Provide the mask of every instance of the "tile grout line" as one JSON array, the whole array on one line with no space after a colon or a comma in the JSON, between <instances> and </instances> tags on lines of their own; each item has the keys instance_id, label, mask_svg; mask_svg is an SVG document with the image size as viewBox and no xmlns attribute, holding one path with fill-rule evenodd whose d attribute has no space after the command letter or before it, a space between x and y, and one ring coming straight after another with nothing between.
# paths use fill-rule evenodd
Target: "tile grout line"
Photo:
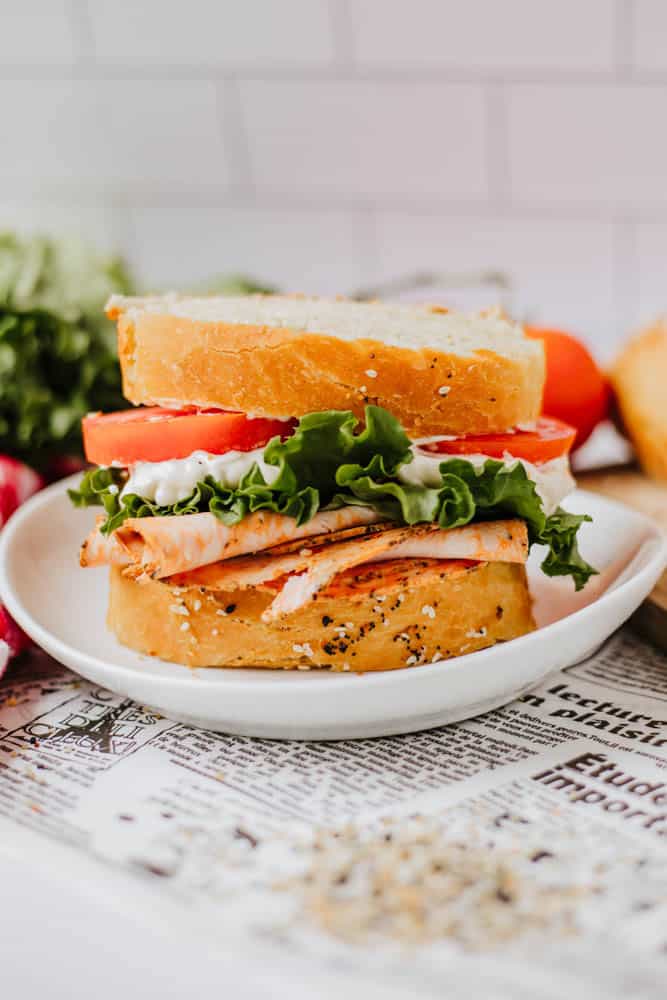
<instances>
[{"instance_id":1,"label":"tile grout line","mask_svg":"<svg viewBox=\"0 0 667 1000\"><path fill-rule=\"evenodd\" d=\"M73 36L76 60L75 70L88 70L95 65L95 50L93 30L87 0L69 0L68 7L69 20Z\"/></svg>"},{"instance_id":2,"label":"tile grout line","mask_svg":"<svg viewBox=\"0 0 667 1000\"><path fill-rule=\"evenodd\" d=\"M634 6L632 0L615 0L614 13L613 50L614 64L616 76L619 82L626 83L633 79L634 47Z\"/></svg>"},{"instance_id":3,"label":"tile grout line","mask_svg":"<svg viewBox=\"0 0 667 1000\"><path fill-rule=\"evenodd\" d=\"M612 297L614 312L616 319L612 333L616 344L620 343L628 334L631 326L638 316L639 296L637 242L637 233L635 220L620 216L612 223Z\"/></svg>"},{"instance_id":4,"label":"tile grout line","mask_svg":"<svg viewBox=\"0 0 667 1000\"><path fill-rule=\"evenodd\" d=\"M249 139L245 124L240 90L237 81L228 80L216 82L217 117L224 147L224 152L230 173L231 189L230 194L234 196L243 195L254 200L255 188Z\"/></svg>"},{"instance_id":5,"label":"tile grout line","mask_svg":"<svg viewBox=\"0 0 667 1000\"><path fill-rule=\"evenodd\" d=\"M66 80L78 82L127 80L133 82L156 82L199 80L219 82L249 81L270 84L285 82L304 83L335 82L427 84L445 86L470 85L482 87L500 82L507 86L559 87L564 89L606 86L611 89L620 84L637 89L642 88L667 89L667 71L638 69L622 79L613 71L555 70L551 71L519 70L500 72L496 69L421 67L369 67L353 63L343 66L329 63L318 66L253 66L248 64L222 65L181 64L107 63L89 57L92 46L92 34L87 16L80 24L73 15L82 60L71 67L45 63L30 63L0 66L0 80L8 82L48 82ZM73 10L87 11L84 0L70 0Z\"/></svg>"},{"instance_id":6,"label":"tile grout line","mask_svg":"<svg viewBox=\"0 0 667 1000\"><path fill-rule=\"evenodd\" d=\"M137 244L137 233L133 199L122 193L114 192L109 196L108 202L111 208L113 221L112 226L113 239L119 253L131 260L135 257L135 252Z\"/></svg>"},{"instance_id":7,"label":"tile grout line","mask_svg":"<svg viewBox=\"0 0 667 1000\"><path fill-rule=\"evenodd\" d=\"M348 0L329 0L328 5L329 22L333 40L334 60L334 66L345 69L351 69L356 63L355 55L351 16Z\"/></svg>"},{"instance_id":8,"label":"tile grout line","mask_svg":"<svg viewBox=\"0 0 667 1000\"><path fill-rule=\"evenodd\" d=\"M485 138L487 183L491 210L508 204L511 199L511 178L509 148L509 137L507 125L507 104L505 87L502 83L496 82L487 86L485 96Z\"/></svg>"},{"instance_id":9,"label":"tile grout line","mask_svg":"<svg viewBox=\"0 0 667 1000\"><path fill-rule=\"evenodd\" d=\"M381 256L379 241L378 218L378 213L374 206L368 204L359 208L353 215L353 224L357 235L364 250L364 255L366 263L366 277L371 274L374 279L379 275ZM353 295L357 292L359 288L368 284L367 279L356 283L354 288L347 289L346 294Z\"/></svg>"},{"instance_id":10,"label":"tile grout line","mask_svg":"<svg viewBox=\"0 0 667 1000\"><path fill-rule=\"evenodd\" d=\"M242 208L287 209L305 213L313 211L391 212L401 215L427 216L435 214L480 221L487 219L499 221L565 221L571 223L597 224L612 223L620 218L632 223L667 222L667 202L619 205L617 201L513 200L509 203L495 203L486 198L464 199L453 194L445 196L425 195L417 199L398 193L377 198L370 192L350 193L331 189L312 194L285 188L268 189L246 184L242 190L231 189L229 185L216 184L194 187L176 187L173 183L156 190L154 183L136 184L72 184L68 182L51 182L47 180L40 183L40 196L54 200L67 200L80 196L101 197L106 193L121 199L140 200L147 204L165 201L184 204L215 204L221 207L236 205ZM34 192L34 185L24 183L24 178L14 177L15 197L30 197Z\"/></svg>"}]
</instances>

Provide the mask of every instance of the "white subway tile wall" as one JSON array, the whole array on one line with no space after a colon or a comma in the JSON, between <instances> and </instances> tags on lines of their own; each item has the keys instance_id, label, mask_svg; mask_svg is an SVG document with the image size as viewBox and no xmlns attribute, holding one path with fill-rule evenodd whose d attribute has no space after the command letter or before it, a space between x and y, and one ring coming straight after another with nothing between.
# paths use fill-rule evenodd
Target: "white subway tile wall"
<instances>
[{"instance_id":1,"label":"white subway tile wall","mask_svg":"<svg viewBox=\"0 0 667 1000\"><path fill-rule=\"evenodd\" d=\"M568 86L549 84L508 86L507 91L507 130L511 192L514 199L529 202L545 200L561 203L602 204L611 208L667 206L667 92L667 88L638 84L613 86L606 84L584 85L573 83Z\"/></svg>"},{"instance_id":2,"label":"white subway tile wall","mask_svg":"<svg viewBox=\"0 0 667 1000\"><path fill-rule=\"evenodd\" d=\"M667 307L667 2L660 0L329 0L2 0L0 7L0 117L2 128L0 227L80 235L105 249L117 249L128 257L144 288L185 286L228 271L245 272L284 288L328 294L351 291L421 269L456 271L496 268L512 277L514 308L520 317L570 328L586 337L606 360L629 329Z\"/></svg>"},{"instance_id":3,"label":"white subway tile wall","mask_svg":"<svg viewBox=\"0 0 667 1000\"><path fill-rule=\"evenodd\" d=\"M177 67L253 67L261 69L269 67L315 67L333 63L334 49L330 12L327 4L305 0L189 0L88 0L94 54L100 63L124 66Z\"/></svg>"},{"instance_id":4,"label":"white subway tile wall","mask_svg":"<svg viewBox=\"0 0 667 1000\"><path fill-rule=\"evenodd\" d=\"M34 66L66 66L74 63L76 56L76 37L69 19L69 0L22 0L16 3L3 1L0 16L0 48L3 67Z\"/></svg>"},{"instance_id":5,"label":"white subway tile wall","mask_svg":"<svg viewBox=\"0 0 667 1000\"><path fill-rule=\"evenodd\" d=\"M667 295L667 256L664 251L667 244L667 223L644 223L637 226L636 236L638 313L640 321L647 322L659 312L667 314L665 302Z\"/></svg>"},{"instance_id":6,"label":"white subway tile wall","mask_svg":"<svg viewBox=\"0 0 667 1000\"><path fill-rule=\"evenodd\" d=\"M609 222L546 218L540 219L483 218L478 216L455 218L442 213L421 215L387 212L378 217L377 234L380 279L387 280L415 268L451 271L500 268L517 277L511 305L527 321L547 323L583 331L594 331L604 339L612 337L614 329L613 278L614 273L612 228Z\"/></svg>"},{"instance_id":7,"label":"white subway tile wall","mask_svg":"<svg viewBox=\"0 0 667 1000\"><path fill-rule=\"evenodd\" d=\"M635 31L633 37L633 56L635 64L642 71L659 73L667 73L667 6L663 0L635 0Z\"/></svg>"},{"instance_id":8,"label":"white subway tile wall","mask_svg":"<svg viewBox=\"0 0 667 1000\"><path fill-rule=\"evenodd\" d=\"M488 194L485 135L485 107L483 87L477 85L387 81L252 81L239 83L241 112L249 149L249 174L258 194L319 196L339 200L391 203L396 200L418 200L426 204L441 198L484 200Z\"/></svg>"},{"instance_id":9,"label":"white subway tile wall","mask_svg":"<svg viewBox=\"0 0 667 1000\"><path fill-rule=\"evenodd\" d=\"M191 203L186 200L159 200L134 206L133 212L133 240L128 249L129 260L138 279L149 290L197 284L221 274L248 274L266 284L292 291L307 289L315 294L332 295L357 288L373 254L370 235L364 219L354 212L337 209L313 209L243 206L222 202Z\"/></svg>"},{"instance_id":10,"label":"white subway tile wall","mask_svg":"<svg viewBox=\"0 0 667 1000\"><path fill-rule=\"evenodd\" d=\"M0 180L6 188L33 183L38 191L45 185L60 185L74 189L96 189L102 198L110 192L145 194L155 190L185 189L196 193L203 188L226 188L230 174L220 125L226 97L212 80L150 80L125 78L117 80L3 80L0 84L0 120L2 124L2 154L0 158Z\"/></svg>"},{"instance_id":11,"label":"white subway tile wall","mask_svg":"<svg viewBox=\"0 0 667 1000\"><path fill-rule=\"evenodd\" d=\"M353 50L360 61L373 66L449 68L523 72L538 70L610 72L614 63L614 5L604 0L560 0L556 3L528 0L413 0L404 3L391 0L349 0L353 33Z\"/></svg>"}]
</instances>

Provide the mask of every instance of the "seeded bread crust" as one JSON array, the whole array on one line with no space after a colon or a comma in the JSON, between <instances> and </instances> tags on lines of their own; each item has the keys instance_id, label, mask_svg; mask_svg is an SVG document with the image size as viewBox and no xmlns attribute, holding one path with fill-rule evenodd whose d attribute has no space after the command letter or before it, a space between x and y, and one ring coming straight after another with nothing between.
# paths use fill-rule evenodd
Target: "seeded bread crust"
<instances>
[{"instance_id":1,"label":"seeded bread crust","mask_svg":"<svg viewBox=\"0 0 667 1000\"><path fill-rule=\"evenodd\" d=\"M657 480L667 481L667 410L665 388L667 368L667 317L663 317L629 341L617 359L611 371L610 376L623 425L635 448L644 471Z\"/></svg>"},{"instance_id":2,"label":"seeded bread crust","mask_svg":"<svg viewBox=\"0 0 667 1000\"><path fill-rule=\"evenodd\" d=\"M413 437L493 433L535 420L539 415L544 377L544 357L541 343L524 337L520 328L499 317L456 318L437 307L430 309L326 302L321 322L330 322L330 329L312 330L318 313L306 329L285 325L289 310L276 308L276 324L245 322L249 314L246 305L243 323L197 318L214 314L200 305L207 300L187 300L199 306L173 312L172 301L113 298L107 307L108 315L118 320L119 350L125 396L134 404L215 406L263 417L286 418L324 409L350 410L362 418L366 402L389 409ZM342 307L339 336L335 333L337 308ZM383 316L391 329L384 338L382 332ZM350 308L357 324L351 333ZM263 297L261 313L270 317Z\"/></svg>"},{"instance_id":3,"label":"seeded bread crust","mask_svg":"<svg viewBox=\"0 0 667 1000\"><path fill-rule=\"evenodd\" d=\"M265 624L260 617L276 593L265 589L215 593L199 588L176 588L167 581L136 582L112 567L108 624L121 643L137 651L191 667L207 666L288 669L328 668L335 671L362 672L399 669L467 653L522 635L535 629L524 565L504 563L459 564L443 569L445 564L432 560L396 560L404 564L396 574L368 567L355 571L355 590L333 586L308 606L276 624Z\"/></svg>"}]
</instances>

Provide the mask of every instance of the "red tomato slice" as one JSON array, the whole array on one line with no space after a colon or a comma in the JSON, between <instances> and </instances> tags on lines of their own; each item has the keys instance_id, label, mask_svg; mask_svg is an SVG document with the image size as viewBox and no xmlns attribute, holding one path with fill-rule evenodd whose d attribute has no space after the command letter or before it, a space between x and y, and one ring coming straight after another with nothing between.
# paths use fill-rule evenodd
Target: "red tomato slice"
<instances>
[{"instance_id":1,"label":"red tomato slice","mask_svg":"<svg viewBox=\"0 0 667 1000\"><path fill-rule=\"evenodd\" d=\"M535 430L527 431L518 430L513 433L509 433L463 437L452 440L443 439L422 445L423 450L447 455L482 454L494 458L502 458L505 452L535 464L542 463L569 453L576 435L576 430L567 424L555 419L543 417L536 422Z\"/></svg>"},{"instance_id":2,"label":"red tomato slice","mask_svg":"<svg viewBox=\"0 0 667 1000\"><path fill-rule=\"evenodd\" d=\"M263 446L274 436L287 437L296 422L247 417L243 414L217 410L173 409L157 407L144 407L108 414L91 414L83 419L82 426L85 454L90 463L106 466L115 463L124 467L139 461L160 461L187 457L198 449L214 454L222 454L230 450L247 451Z\"/></svg>"}]
</instances>

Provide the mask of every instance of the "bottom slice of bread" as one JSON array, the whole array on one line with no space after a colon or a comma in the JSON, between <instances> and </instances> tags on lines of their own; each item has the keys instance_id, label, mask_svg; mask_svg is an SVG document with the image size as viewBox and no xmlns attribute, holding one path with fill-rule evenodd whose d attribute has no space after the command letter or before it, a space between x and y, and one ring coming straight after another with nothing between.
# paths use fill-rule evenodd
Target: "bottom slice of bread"
<instances>
[{"instance_id":1,"label":"bottom slice of bread","mask_svg":"<svg viewBox=\"0 0 667 1000\"><path fill-rule=\"evenodd\" d=\"M535 628L524 565L504 563L465 563L407 559L361 567L337 580L312 603L276 623L264 623L261 616L275 595L275 591L254 589L218 593L200 587L181 589L165 581L138 582L124 576L119 568L111 568L108 624L121 643L143 653L193 667L256 667L286 669L326 668L331 670L361 672L404 668L460 655L520 636Z\"/></svg>"}]
</instances>

